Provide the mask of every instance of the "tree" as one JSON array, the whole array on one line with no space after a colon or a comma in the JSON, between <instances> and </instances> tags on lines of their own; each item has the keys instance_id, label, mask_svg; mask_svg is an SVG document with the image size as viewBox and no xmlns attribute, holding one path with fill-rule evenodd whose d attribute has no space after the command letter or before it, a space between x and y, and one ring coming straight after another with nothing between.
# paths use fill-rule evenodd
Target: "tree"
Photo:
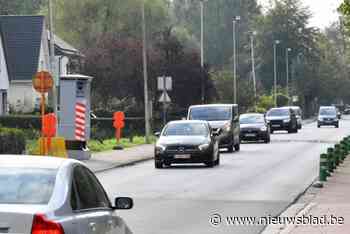
<instances>
[{"instance_id":1,"label":"tree","mask_svg":"<svg viewBox=\"0 0 350 234\"><path fill-rule=\"evenodd\" d=\"M47 1L45 0L0 0L0 7L1 5L0 11L0 15L29 15L38 13L41 8L41 7L45 6Z\"/></svg>"}]
</instances>

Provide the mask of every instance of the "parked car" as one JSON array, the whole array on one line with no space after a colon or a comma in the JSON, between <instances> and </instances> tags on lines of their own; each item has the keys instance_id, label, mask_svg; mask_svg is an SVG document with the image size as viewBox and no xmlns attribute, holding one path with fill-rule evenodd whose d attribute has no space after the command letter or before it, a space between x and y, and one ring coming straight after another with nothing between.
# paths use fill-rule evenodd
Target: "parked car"
<instances>
[{"instance_id":1,"label":"parked car","mask_svg":"<svg viewBox=\"0 0 350 234\"><path fill-rule=\"evenodd\" d=\"M83 164L74 160L48 157L26 156L8 156L2 155L0 158L0 224L1 232L6 233L48 233L63 234L92 233L107 234L112 233L121 234L132 233L124 221L116 215L116 210L121 209L131 209L133 205L132 199L124 197L116 198L114 204L112 205L104 189L93 173Z\"/></svg>"},{"instance_id":2,"label":"parked car","mask_svg":"<svg viewBox=\"0 0 350 234\"><path fill-rule=\"evenodd\" d=\"M266 119L270 126L271 134L275 131L284 130L289 132L287 133L296 133L298 132L298 128L296 115L292 109L287 107L282 107L280 108L273 108L268 111L266 115Z\"/></svg>"},{"instance_id":3,"label":"parked car","mask_svg":"<svg viewBox=\"0 0 350 234\"><path fill-rule=\"evenodd\" d=\"M240 115L240 137L241 141L258 141L262 140L266 143L270 143L270 127L267 123L263 114L253 113L246 113L248 114L244 114Z\"/></svg>"},{"instance_id":4,"label":"parked car","mask_svg":"<svg viewBox=\"0 0 350 234\"><path fill-rule=\"evenodd\" d=\"M219 144L216 137L217 133L213 131L207 121L187 120L183 120L181 121L173 121L168 123L163 129L161 133L155 133L159 138L155 146L155 168L161 168L164 166L170 166L174 163L203 163L210 167L220 164L220 159Z\"/></svg>"},{"instance_id":5,"label":"parked car","mask_svg":"<svg viewBox=\"0 0 350 234\"><path fill-rule=\"evenodd\" d=\"M344 114L349 115L350 113L350 108L345 108L344 113Z\"/></svg>"},{"instance_id":6,"label":"parked car","mask_svg":"<svg viewBox=\"0 0 350 234\"><path fill-rule=\"evenodd\" d=\"M318 128L325 125L335 126L337 129L339 126L339 120L337 115L337 111L336 107L332 106L321 106L319 109L318 120L317 124Z\"/></svg>"},{"instance_id":7,"label":"parked car","mask_svg":"<svg viewBox=\"0 0 350 234\"><path fill-rule=\"evenodd\" d=\"M285 108L291 108L294 112L296 116L297 119L298 129L302 129L302 111L300 107L298 106L288 106Z\"/></svg>"},{"instance_id":8,"label":"parked car","mask_svg":"<svg viewBox=\"0 0 350 234\"><path fill-rule=\"evenodd\" d=\"M229 152L233 152L233 148L234 149L239 152L240 148L240 141L239 136L240 132L239 127L239 120L238 105L234 104L213 104L209 105L199 105L191 106L188 111L187 120L203 120L208 121L212 129L221 133L219 137L219 148L227 148Z\"/></svg>"}]
</instances>

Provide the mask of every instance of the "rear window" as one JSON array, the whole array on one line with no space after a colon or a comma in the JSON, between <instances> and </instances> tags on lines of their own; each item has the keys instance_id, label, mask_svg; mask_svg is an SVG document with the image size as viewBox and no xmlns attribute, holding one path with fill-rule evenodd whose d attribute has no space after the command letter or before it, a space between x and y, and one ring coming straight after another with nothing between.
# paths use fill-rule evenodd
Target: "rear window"
<instances>
[{"instance_id":1,"label":"rear window","mask_svg":"<svg viewBox=\"0 0 350 234\"><path fill-rule=\"evenodd\" d=\"M232 116L232 112L231 107L222 107L218 106L216 107L194 107L190 109L189 119L192 120L197 120L216 121L221 121L230 120Z\"/></svg>"},{"instance_id":2,"label":"rear window","mask_svg":"<svg viewBox=\"0 0 350 234\"><path fill-rule=\"evenodd\" d=\"M0 204L47 204L51 197L53 190L57 171L52 169L44 169L12 168L0 168Z\"/></svg>"}]
</instances>

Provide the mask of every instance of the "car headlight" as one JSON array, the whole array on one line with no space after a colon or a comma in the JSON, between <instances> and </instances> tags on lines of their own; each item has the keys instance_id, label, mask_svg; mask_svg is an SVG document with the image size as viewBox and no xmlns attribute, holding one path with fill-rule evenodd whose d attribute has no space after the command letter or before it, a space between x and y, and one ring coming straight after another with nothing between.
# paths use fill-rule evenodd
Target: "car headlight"
<instances>
[{"instance_id":1,"label":"car headlight","mask_svg":"<svg viewBox=\"0 0 350 234\"><path fill-rule=\"evenodd\" d=\"M266 120L266 121L269 125L270 121L270 120Z\"/></svg>"},{"instance_id":2,"label":"car headlight","mask_svg":"<svg viewBox=\"0 0 350 234\"><path fill-rule=\"evenodd\" d=\"M159 144L157 144L155 148L155 150L157 154L162 153L166 150L166 146Z\"/></svg>"},{"instance_id":3,"label":"car headlight","mask_svg":"<svg viewBox=\"0 0 350 234\"><path fill-rule=\"evenodd\" d=\"M197 147L202 151L206 150L207 148L208 150L209 144L207 143L200 145Z\"/></svg>"},{"instance_id":4,"label":"car headlight","mask_svg":"<svg viewBox=\"0 0 350 234\"><path fill-rule=\"evenodd\" d=\"M231 125L232 124L228 123L226 124L225 124L223 128L224 128L225 131L229 132L231 129Z\"/></svg>"},{"instance_id":5,"label":"car headlight","mask_svg":"<svg viewBox=\"0 0 350 234\"><path fill-rule=\"evenodd\" d=\"M259 129L262 131L267 131L267 128L268 127L264 126Z\"/></svg>"},{"instance_id":6,"label":"car headlight","mask_svg":"<svg viewBox=\"0 0 350 234\"><path fill-rule=\"evenodd\" d=\"M322 118L318 118L318 121L323 121L323 119Z\"/></svg>"},{"instance_id":7,"label":"car headlight","mask_svg":"<svg viewBox=\"0 0 350 234\"><path fill-rule=\"evenodd\" d=\"M284 119L283 122L286 123L290 122L290 119Z\"/></svg>"}]
</instances>

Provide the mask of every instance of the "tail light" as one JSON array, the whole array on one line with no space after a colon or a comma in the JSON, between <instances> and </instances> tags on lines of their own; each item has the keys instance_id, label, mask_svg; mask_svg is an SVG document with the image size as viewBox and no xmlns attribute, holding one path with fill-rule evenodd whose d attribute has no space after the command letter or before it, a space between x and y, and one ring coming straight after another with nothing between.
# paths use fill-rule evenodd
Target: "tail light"
<instances>
[{"instance_id":1,"label":"tail light","mask_svg":"<svg viewBox=\"0 0 350 234\"><path fill-rule=\"evenodd\" d=\"M47 219L45 215L41 214L36 214L34 217L33 221L31 234L64 234L64 231L61 225L60 224L53 221Z\"/></svg>"}]
</instances>

